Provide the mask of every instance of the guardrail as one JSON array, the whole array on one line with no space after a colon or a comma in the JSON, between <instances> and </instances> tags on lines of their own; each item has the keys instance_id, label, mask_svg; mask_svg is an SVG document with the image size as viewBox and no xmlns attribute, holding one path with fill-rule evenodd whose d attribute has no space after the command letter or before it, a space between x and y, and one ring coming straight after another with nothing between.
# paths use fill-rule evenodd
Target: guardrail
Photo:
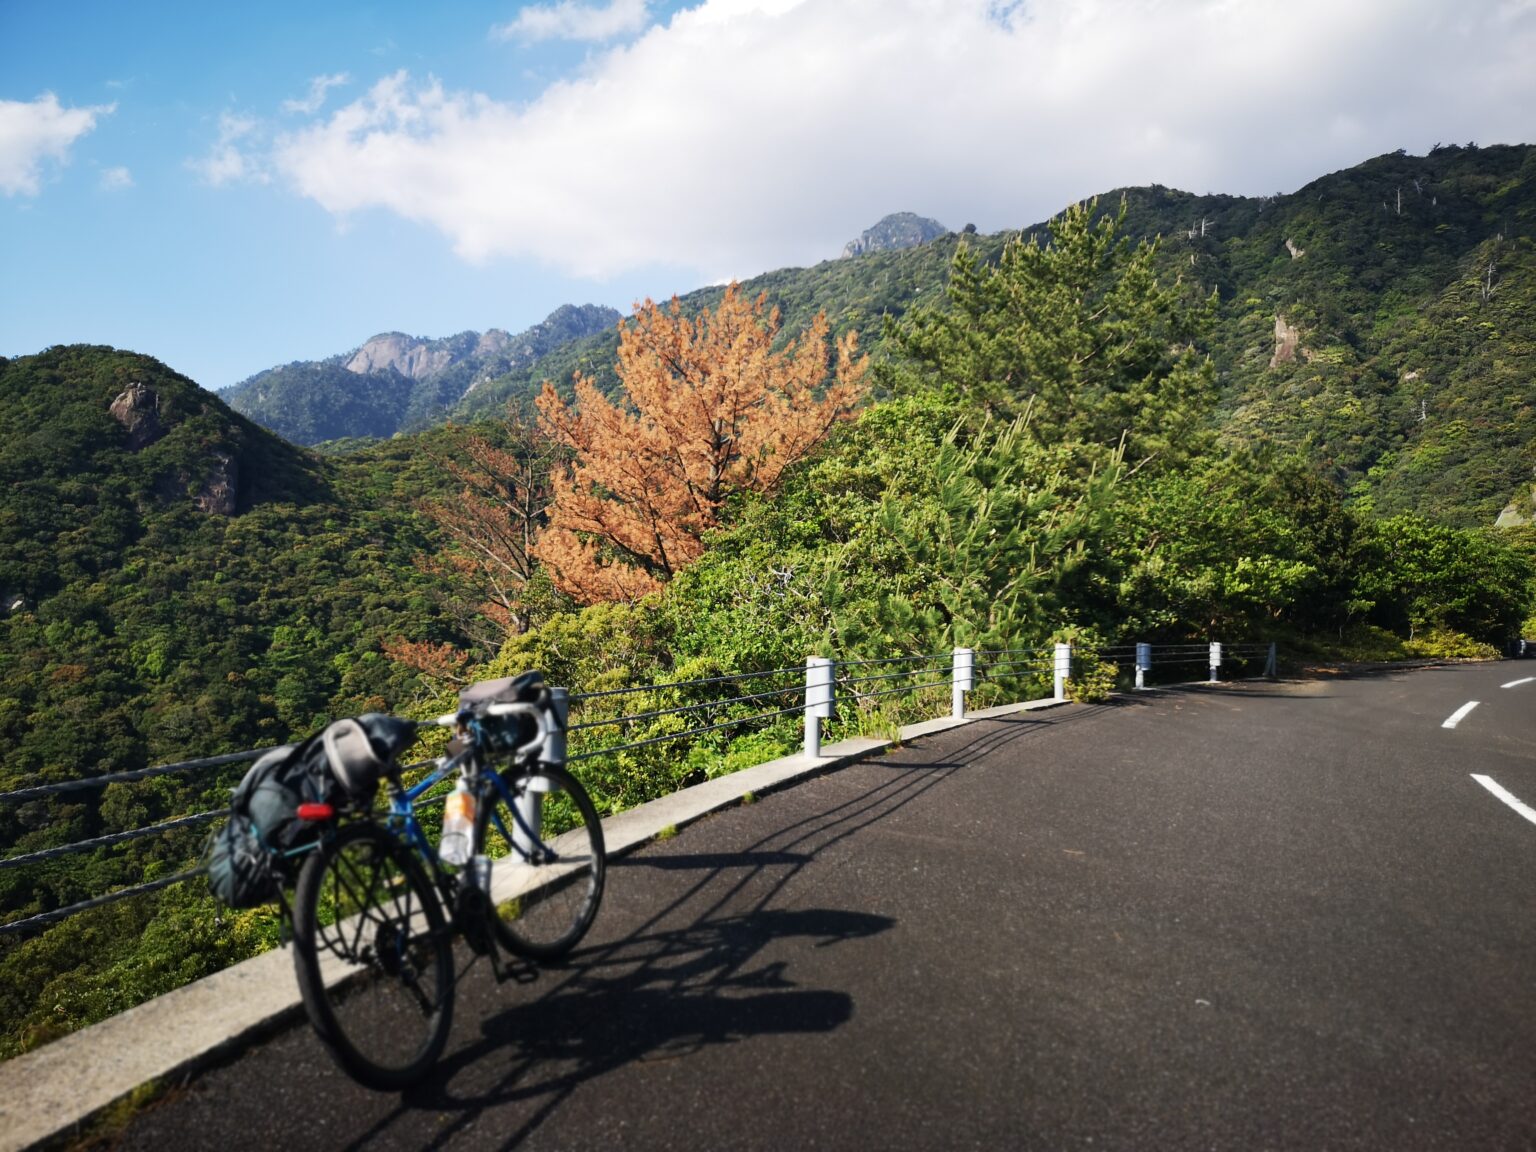
<instances>
[{"instance_id":1,"label":"guardrail","mask_svg":"<svg viewBox=\"0 0 1536 1152\"><path fill-rule=\"evenodd\" d=\"M961 647L948 652L848 661L810 656L804 665L698 679L570 694L569 763L574 764L716 733L761 730L792 715L804 716L803 752L809 757L819 757L824 724L837 720L839 703L864 712L893 697L948 690L952 717L964 718L968 695L984 683L1005 689L1048 683L1055 699L1065 700L1076 655L1069 644L1048 647L975 650ZM1097 662L1117 663L1134 659L1136 689L1146 688L1147 674L1167 668L1180 672L1195 664L1208 669L1210 682L1219 680L1222 668L1240 664L1250 671L1263 659L1262 676L1276 674L1275 645L1214 643L1171 645L1134 644L1088 650ZM271 749L260 749L0 792L0 804L11 804L174 774L209 771L255 760ZM228 814L228 808L217 808L57 846L0 858L0 872L108 849L127 842L213 823ZM205 871L201 865L0 924L0 940L39 931L76 914L196 878ZM638 724L683 720L682 728L630 739ZM644 695L654 704L626 714L623 701ZM708 697L680 703L653 703L657 697ZM598 734L617 733L617 741L605 744Z\"/></svg>"}]
</instances>

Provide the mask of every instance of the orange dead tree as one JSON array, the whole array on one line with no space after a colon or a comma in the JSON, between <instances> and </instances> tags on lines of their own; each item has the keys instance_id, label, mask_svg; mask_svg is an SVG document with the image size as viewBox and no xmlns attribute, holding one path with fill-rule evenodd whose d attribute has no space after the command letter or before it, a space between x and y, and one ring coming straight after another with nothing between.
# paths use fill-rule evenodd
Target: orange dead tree
<instances>
[{"instance_id":1,"label":"orange dead tree","mask_svg":"<svg viewBox=\"0 0 1536 1152\"><path fill-rule=\"evenodd\" d=\"M778 309L766 312L765 297L748 300L733 282L716 310L685 318L676 297L666 309L647 300L621 332L617 368L627 397L614 404L580 373L575 378L575 407L567 407L547 381L537 405L551 434L572 452L571 466L554 474L548 524L535 549L558 586L580 602L633 601L648 593L701 554L703 533L716 525L723 502L733 491L771 492L786 469L805 456L859 400L866 365L852 332L837 343L834 363L829 364L829 328L823 313L798 337L776 351L773 346L780 324Z\"/></svg>"}]
</instances>

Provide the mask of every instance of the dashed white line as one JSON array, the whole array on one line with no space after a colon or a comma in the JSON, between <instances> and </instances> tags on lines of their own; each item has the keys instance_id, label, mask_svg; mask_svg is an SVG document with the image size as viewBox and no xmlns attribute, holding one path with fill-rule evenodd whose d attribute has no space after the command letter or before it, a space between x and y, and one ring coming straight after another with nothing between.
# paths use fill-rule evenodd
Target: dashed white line
<instances>
[{"instance_id":1,"label":"dashed white line","mask_svg":"<svg viewBox=\"0 0 1536 1152\"><path fill-rule=\"evenodd\" d=\"M1482 775L1473 774L1471 778L1478 782L1493 795L1527 820L1536 823L1536 810L1525 804L1489 777Z\"/></svg>"},{"instance_id":2,"label":"dashed white line","mask_svg":"<svg viewBox=\"0 0 1536 1152\"><path fill-rule=\"evenodd\" d=\"M1520 679L1501 685L1501 688L1507 689L1534 682L1536 682L1536 677L1528 677Z\"/></svg>"},{"instance_id":3,"label":"dashed white line","mask_svg":"<svg viewBox=\"0 0 1536 1152\"><path fill-rule=\"evenodd\" d=\"M1447 729L1453 729L1469 714L1477 707L1480 702L1472 701L1457 709L1441 726Z\"/></svg>"}]
</instances>

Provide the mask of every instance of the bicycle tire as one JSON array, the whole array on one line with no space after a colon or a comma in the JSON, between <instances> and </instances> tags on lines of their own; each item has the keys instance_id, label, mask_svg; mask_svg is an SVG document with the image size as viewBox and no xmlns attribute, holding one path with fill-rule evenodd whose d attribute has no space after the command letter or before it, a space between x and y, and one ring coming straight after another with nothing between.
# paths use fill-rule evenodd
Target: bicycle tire
<instances>
[{"instance_id":1,"label":"bicycle tire","mask_svg":"<svg viewBox=\"0 0 1536 1152\"><path fill-rule=\"evenodd\" d=\"M298 879L293 910L295 962L301 996L311 1025L340 1067L365 1086L389 1091L405 1087L425 1076L442 1052L451 1026L454 988L452 941L440 901L410 849L377 824L359 823L343 827L308 857Z\"/></svg>"},{"instance_id":2,"label":"bicycle tire","mask_svg":"<svg viewBox=\"0 0 1536 1152\"><path fill-rule=\"evenodd\" d=\"M492 801L478 806L474 843L495 861L492 882L493 926L499 942L509 950L528 959L551 962L567 954L581 940L593 922L603 895L606 867L602 829L594 807L583 786L563 768L542 765L529 774L502 772L502 778L515 798L533 792L541 795L541 827L536 830L539 840L526 851L513 842L524 835L498 788L491 793Z\"/></svg>"}]
</instances>

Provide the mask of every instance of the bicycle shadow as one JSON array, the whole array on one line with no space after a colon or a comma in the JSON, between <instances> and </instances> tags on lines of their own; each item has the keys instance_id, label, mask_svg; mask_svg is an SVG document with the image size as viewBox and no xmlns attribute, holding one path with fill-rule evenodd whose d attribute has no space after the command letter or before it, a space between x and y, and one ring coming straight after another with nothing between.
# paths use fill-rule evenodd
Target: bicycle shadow
<instances>
[{"instance_id":1,"label":"bicycle shadow","mask_svg":"<svg viewBox=\"0 0 1536 1152\"><path fill-rule=\"evenodd\" d=\"M424 1148L442 1147L486 1116L513 1112L502 1147L515 1147L553 1115L580 1085L632 1063L673 1059L766 1035L829 1033L849 1021L854 1001L845 990L801 986L793 977L793 957L803 948L825 948L884 933L896 924L890 917L839 909L783 909L768 906L819 853L906 807L962 767L955 759L936 757L875 778L874 782L769 828L737 851L686 853L676 841L610 860L610 873L685 878L630 934L580 948L564 966L539 970L539 979L550 983L521 1004L497 1008L480 1022L477 1037L453 1044L425 1081L401 1095L397 1105L345 1147L361 1150L407 1133ZM430 1135L412 1130L423 1117L441 1117ZM995 731L988 743L1011 734Z\"/></svg>"},{"instance_id":2,"label":"bicycle shadow","mask_svg":"<svg viewBox=\"0 0 1536 1152\"><path fill-rule=\"evenodd\" d=\"M842 989L804 986L794 975L795 958L806 948L827 948L882 934L897 924L889 917L845 909L782 909L768 906L821 853L902 810L978 759L1062 724L1087 719L1082 713L1007 717L990 721L933 746L925 738L858 765L863 776L828 774L857 782L854 789L778 824L734 851L679 851L687 838L610 860L610 875L698 877L664 899L631 934L579 949L564 966L538 972L547 984L522 1003L494 1008L465 1043L462 1018L456 1040L425 1081L402 1094L396 1107L346 1147L361 1150L411 1129L420 1118L438 1118L430 1134L411 1131L424 1148L443 1148L487 1116L508 1117L500 1147L515 1148L552 1117L581 1085L633 1064L683 1058L768 1035L830 1033L852 1019L854 998Z\"/></svg>"},{"instance_id":3,"label":"bicycle shadow","mask_svg":"<svg viewBox=\"0 0 1536 1152\"><path fill-rule=\"evenodd\" d=\"M511 1008L481 1023L482 1042L456 1054L444 1067L443 1095L450 1096L455 1060L470 1064L492 1050L556 1066L572 1064L542 1086L553 1087L634 1060L689 1053L708 1045L730 1043L763 1034L829 1031L850 1019L853 999L845 992L799 988L790 975L790 961L758 959L771 943L807 937L819 948L882 933L895 925L890 917L861 912L817 909L792 911L766 910L632 939L548 997Z\"/></svg>"},{"instance_id":4,"label":"bicycle shadow","mask_svg":"<svg viewBox=\"0 0 1536 1152\"><path fill-rule=\"evenodd\" d=\"M439 1147L489 1109L521 1103L534 1106L501 1146L516 1147L583 1083L632 1063L685 1058L709 1048L771 1035L827 1033L849 1022L854 999L844 991L799 986L793 978L791 960L763 956L764 951L793 940L819 949L885 933L896 924L891 917L840 909L762 910L743 915L706 919L678 929L654 931L606 946L572 962L561 974L567 978L546 994L483 1019L477 1039L444 1056L426 1081L403 1094L398 1109L349 1146L365 1149L405 1112L432 1113L452 1119L425 1148Z\"/></svg>"}]
</instances>

